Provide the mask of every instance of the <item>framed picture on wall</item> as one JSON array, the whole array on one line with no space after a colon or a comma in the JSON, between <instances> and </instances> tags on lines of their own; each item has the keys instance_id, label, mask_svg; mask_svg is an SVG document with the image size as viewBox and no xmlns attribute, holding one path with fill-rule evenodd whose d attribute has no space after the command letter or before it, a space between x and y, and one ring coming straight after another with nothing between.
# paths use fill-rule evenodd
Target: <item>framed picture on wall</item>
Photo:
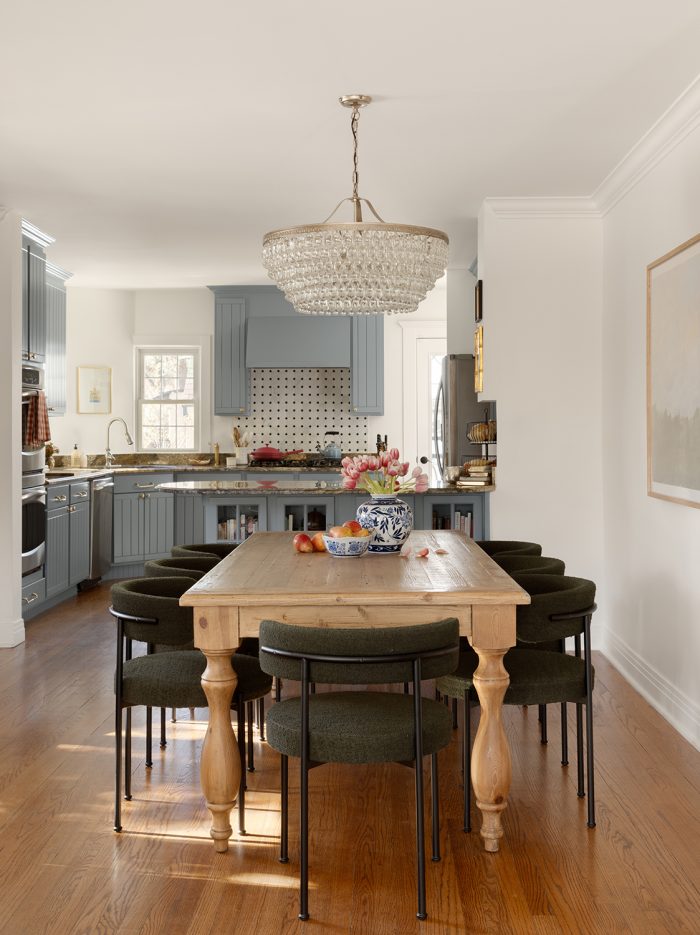
<instances>
[{"instance_id":1,"label":"framed picture on wall","mask_svg":"<svg viewBox=\"0 0 700 935\"><path fill-rule=\"evenodd\" d=\"M105 414L111 413L111 368L103 366L78 366L77 371L77 412L82 413Z\"/></svg>"},{"instance_id":2,"label":"framed picture on wall","mask_svg":"<svg viewBox=\"0 0 700 935\"><path fill-rule=\"evenodd\" d=\"M474 306L475 322L478 323L482 321L483 311L483 285L482 280L478 280L475 286L475 297Z\"/></svg>"},{"instance_id":3,"label":"framed picture on wall","mask_svg":"<svg viewBox=\"0 0 700 935\"><path fill-rule=\"evenodd\" d=\"M478 393L483 391L483 326L479 325L474 332L474 391Z\"/></svg>"},{"instance_id":4,"label":"framed picture on wall","mask_svg":"<svg viewBox=\"0 0 700 935\"><path fill-rule=\"evenodd\" d=\"M700 233L647 266L647 491L650 496L700 508Z\"/></svg>"}]
</instances>

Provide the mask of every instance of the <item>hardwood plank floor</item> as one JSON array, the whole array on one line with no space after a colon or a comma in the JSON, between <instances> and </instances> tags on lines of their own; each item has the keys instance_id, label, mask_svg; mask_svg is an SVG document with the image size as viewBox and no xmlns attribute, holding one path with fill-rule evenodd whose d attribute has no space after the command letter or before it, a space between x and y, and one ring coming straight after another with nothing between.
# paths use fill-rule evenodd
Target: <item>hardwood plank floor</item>
<instances>
[{"instance_id":1,"label":"hardwood plank floor","mask_svg":"<svg viewBox=\"0 0 700 935\"><path fill-rule=\"evenodd\" d=\"M297 921L298 769L290 768L290 864L278 864L279 782L277 755L256 737L256 772L250 775L246 814L249 835L233 838L228 854L216 854L208 837L209 819L199 792L198 761L205 730L205 711L193 723L183 710L176 725L168 724L167 750L155 749L153 770L144 770L144 712L135 713L133 802L123 804L123 834L112 831L114 622L106 612L110 590L105 586L76 597L28 623L26 644L0 654L0 935L217 935L230 932L291 933L314 931L379 935L398 933L542 933L697 933L700 929L700 755L648 706L601 656L596 657L595 708L598 828L585 827L585 802L575 794L575 762L565 770L559 764L559 725L556 706L550 706L550 744L539 744L536 710L506 709L505 723L513 753L513 786L504 821L506 838L499 854L485 854L477 832L462 833L458 738L440 756L443 860L427 864L428 921L415 920L413 774L402 766L354 767L331 765L313 770L310 777L310 923Z\"/></svg>"}]
</instances>

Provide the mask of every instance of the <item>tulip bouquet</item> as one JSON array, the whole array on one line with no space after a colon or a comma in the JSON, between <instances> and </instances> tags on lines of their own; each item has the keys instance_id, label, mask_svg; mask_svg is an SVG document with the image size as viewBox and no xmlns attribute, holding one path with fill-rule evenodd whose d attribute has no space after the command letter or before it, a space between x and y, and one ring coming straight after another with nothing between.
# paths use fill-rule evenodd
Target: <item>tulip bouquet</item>
<instances>
[{"instance_id":1,"label":"tulip bouquet","mask_svg":"<svg viewBox=\"0 0 700 935\"><path fill-rule=\"evenodd\" d=\"M343 488L365 490L370 494L389 495L411 491L422 493L429 489L429 479L420 466L415 466L409 478L410 462L401 462L398 449L393 448L376 456L371 455L342 458Z\"/></svg>"}]
</instances>

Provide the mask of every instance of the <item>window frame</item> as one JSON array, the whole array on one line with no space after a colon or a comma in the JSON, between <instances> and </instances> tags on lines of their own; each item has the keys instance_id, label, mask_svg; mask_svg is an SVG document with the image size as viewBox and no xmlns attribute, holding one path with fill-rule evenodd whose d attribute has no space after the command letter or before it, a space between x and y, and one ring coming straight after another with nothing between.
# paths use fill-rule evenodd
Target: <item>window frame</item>
<instances>
[{"instance_id":1,"label":"window frame","mask_svg":"<svg viewBox=\"0 0 700 935\"><path fill-rule=\"evenodd\" d=\"M201 349L199 345L189 343L180 345L160 343L156 345L139 344L135 346L135 400L136 448L140 452L192 454L200 451L202 430ZM192 405L194 413L194 436L192 448L145 448L143 442L142 404L157 402L162 405ZM144 359L146 355L169 355L189 355L193 356L193 399L177 400L148 400L144 398Z\"/></svg>"}]
</instances>

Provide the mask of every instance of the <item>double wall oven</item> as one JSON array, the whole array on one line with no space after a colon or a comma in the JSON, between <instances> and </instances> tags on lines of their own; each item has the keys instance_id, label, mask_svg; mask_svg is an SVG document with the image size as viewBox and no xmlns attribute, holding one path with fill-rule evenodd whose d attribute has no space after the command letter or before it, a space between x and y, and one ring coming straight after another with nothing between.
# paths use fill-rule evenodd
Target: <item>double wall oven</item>
<instances>
[{"instance_id":1,"label":"double wall oven","mask_svg":"<svg viewBox=\"0 0 700 935\"><path fill-rule=\"evenodd\" d=\"M28 421L31 417L30 408L44 385L44 370L36 364L23 364L22 369L22 575L26 576L41 568L44 562L46 533L46 495L44 471L45 463L45 448L43 444L34 447L29 439L30 434L27 430Z\"/></svg>"}]
</instances>

